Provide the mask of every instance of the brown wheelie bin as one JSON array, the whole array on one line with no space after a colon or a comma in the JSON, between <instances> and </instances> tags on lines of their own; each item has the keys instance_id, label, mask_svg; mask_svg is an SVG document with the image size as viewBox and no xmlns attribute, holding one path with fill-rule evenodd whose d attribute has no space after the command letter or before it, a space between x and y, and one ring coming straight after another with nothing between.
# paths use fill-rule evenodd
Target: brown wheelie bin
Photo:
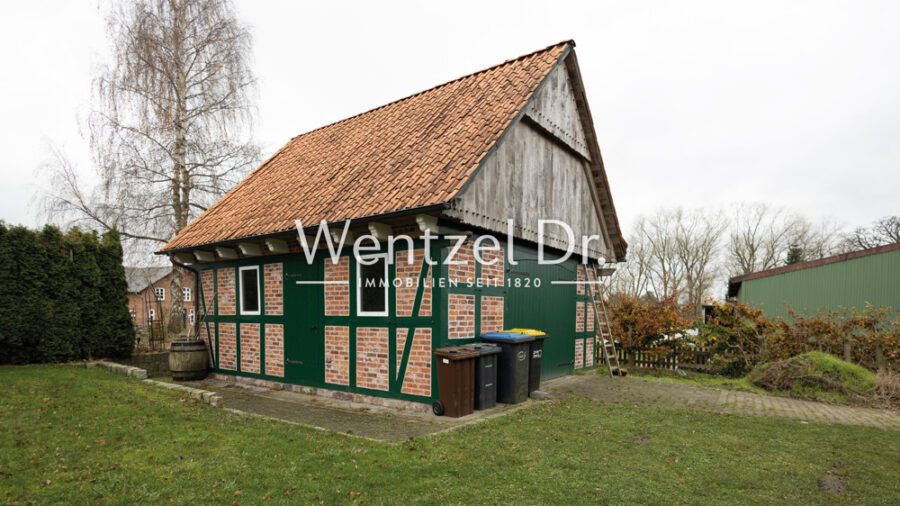
<instances>
[{"instance_id":1,"label":"brown wheelie bin","mask_svg":"<svg viewBox=\"0 0 900 506\"><path fill-rule=\"evenodd\" d=\"M436 358L437 368L439 401L433 402L433 412L437 415L445 415L451 417L461 417L472 413L474 408L474 369L475 359L480 354L472 348L457 346L437 349L433 352Z\"/></svg>"}]
</instances>

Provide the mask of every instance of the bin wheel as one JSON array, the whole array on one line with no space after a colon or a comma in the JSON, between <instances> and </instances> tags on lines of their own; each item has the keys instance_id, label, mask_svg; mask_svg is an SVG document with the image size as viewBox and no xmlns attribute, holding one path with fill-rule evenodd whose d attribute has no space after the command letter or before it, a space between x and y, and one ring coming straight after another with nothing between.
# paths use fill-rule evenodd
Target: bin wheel
<instances>
[{"instance_id":1,"label":"bin wheel","mask_svg":"<svg viewBox=\"0 0 900 506\"><path fill-rule=\"evenodd\" d=\"M442 416L444 413L444 408L443 404L439 401L435 401L432 405L433 413L437 416Z\"/></svg>"}]
</instances>

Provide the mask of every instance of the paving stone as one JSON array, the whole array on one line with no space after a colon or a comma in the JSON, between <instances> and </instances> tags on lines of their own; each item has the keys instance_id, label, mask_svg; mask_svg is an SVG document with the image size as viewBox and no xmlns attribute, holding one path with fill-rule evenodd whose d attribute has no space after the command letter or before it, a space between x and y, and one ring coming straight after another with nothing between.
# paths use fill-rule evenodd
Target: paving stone
<instances>
[{"instance_id":1,"label":"paving stone","mask_svg":"<svg viewBox=\"0 0 900 506\"><path fill-rule=\"evenodd\" d=\"M788 398L684 384L674 384L631 377L611 377L591 374L561 378L548 382L545 389L553 396L577 395L599 401L682 409L704 410L722 413L730 413L748 416L773 416L828 423L871 426L893 430L900 430L900 412L887 410L834 405Z\"/></svg>"}]
</instances>

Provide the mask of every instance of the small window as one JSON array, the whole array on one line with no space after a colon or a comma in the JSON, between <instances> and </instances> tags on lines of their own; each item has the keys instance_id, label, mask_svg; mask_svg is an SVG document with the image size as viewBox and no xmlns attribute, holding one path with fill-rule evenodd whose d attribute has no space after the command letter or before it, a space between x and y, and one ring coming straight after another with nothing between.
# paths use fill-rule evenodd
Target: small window
<instances>
[{"instance_id":1,"label":"small window","mask_svg":"<svg viewBox=\"0 0 900 506\"><path fill-rule=\"evenodd\" d=\"M136 318L136 311L133 309L129 309L129 313L132 320L133 322Z\"/></svg>"},{"instance_id":2,"label":"small window","mask_svg":"<svg viewBox=\"0 0 900 506\"><path fill-rule=\"evenodd\" d=\"M164 301L165 299L165 288L155 288L154 291L156 299L156 300L160 301Z\"/></svg>"},{"instance_id":3,"label":"small window","mask_svg":"<svg viewBox=\"0 0 900 506\"><path fill-rule=\"evenodd\" d=\"M191 288L187 287L183 287L183 301L188 302L192 301L191 300L192 292Z\"/></svg>"},{"instance_id":4,"label":"small window","mask_svg":"<svg viewBox=\"0 0 900 506\"><path fill-rule=\"evenodd\" d=\"M153 308L149 309L149 318L151 321L155 320L155 309L151 309Z\"/></svg>"},{"instance_id":5,"label":"small window","mask_svg":"<svg viewBox=\"0 0 900 506\"><path fill-rule=\"evenodd\" d=\"M387 305L388 297L387 258L385 254L362 257L363 260L369 261L376 259L371 265L358 264L358 273L357 286L358 290L357 309L359 316L388 316L388 309Z\"/></svg>"},{"instance_id":6,"label":"small window","mask_svg":"<svg viewBox=\"0 0 900 506\"><path fill-rule=\"evenodd\" d=\"M189 309L188 317L189 323L190 325L194 325L195 321L195 316L194 311L192 308L190 311Z\"/></svg>"},{"instance_id":7,"label":"small window","mask_svg":"<svg viewBox=\"0 0 900 506\"><path fill-rule=\"evenodd\" d=\"M240 267L241 314L254 315L260 314L259 285L259 268L256 266Z\"/></svg>"}]
</instances>

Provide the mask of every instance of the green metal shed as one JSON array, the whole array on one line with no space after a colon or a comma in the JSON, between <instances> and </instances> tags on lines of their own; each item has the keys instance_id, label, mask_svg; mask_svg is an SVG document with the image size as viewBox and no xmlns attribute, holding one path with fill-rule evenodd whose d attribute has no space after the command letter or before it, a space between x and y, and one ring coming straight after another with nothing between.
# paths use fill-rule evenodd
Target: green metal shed
<instances>
[{"instance_id":1,"label":"green metal shed","mask_svg":"<svg viewBox=\"0 0 900 506\"><path fill-rule=\"evenodd\" d=\"M751 307L762 308L766 317L788 319L788 306L799 314L814 314L821 309L836 310L843 308L854 308L861 309L868 303L878 306L891 306L895 312L900 308L900 243L888 245L791 265L730 278L728 295Z\"/></svg>"}]
</instances>

